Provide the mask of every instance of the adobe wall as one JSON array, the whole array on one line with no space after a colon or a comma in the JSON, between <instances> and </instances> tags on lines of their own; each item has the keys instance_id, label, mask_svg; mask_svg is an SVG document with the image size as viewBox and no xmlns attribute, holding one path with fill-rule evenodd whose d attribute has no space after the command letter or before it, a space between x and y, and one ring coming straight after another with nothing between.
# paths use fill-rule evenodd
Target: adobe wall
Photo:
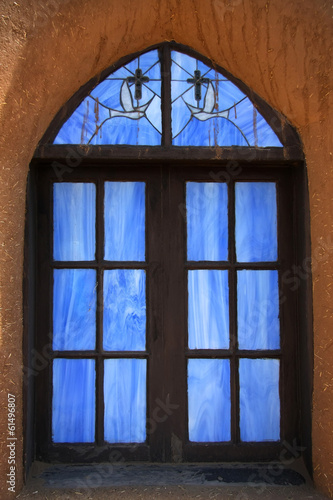
<instances>
[{"instance_id":1,"label":"adobe wall","mask_svg":"<svg viewBox=\"0 0 333 500\"><path fill-rule=\"evenodd\" d=\"M90 78L123 56L164 40L173 40L191 47L216 62L251 87L272 106L286 116L297 128L304 144L309 180L313 261L314 333L315 366L313 408L313 456L315 481L319 488L333 495L333 431L332 372L333 337L332 304L333 244L332 237L333 209L332 140L329 132L332 126L329 111L332 107L330 65L332 53L330 42L332 31L330 2L323 0L41 0L2 0L0 8L1 52L0 99L1 182L0 187L1 232L0 251L1 275L0 302L0 342L1 364L0 395L0 462L1 498L11 497L4 482L8 472L7 423L7 393L15 394L17 402L16 459L18 467L16 492L22 484L22 278L26 179L29 163L39 140L60 107Z\"/></svg>"}]
</instances>

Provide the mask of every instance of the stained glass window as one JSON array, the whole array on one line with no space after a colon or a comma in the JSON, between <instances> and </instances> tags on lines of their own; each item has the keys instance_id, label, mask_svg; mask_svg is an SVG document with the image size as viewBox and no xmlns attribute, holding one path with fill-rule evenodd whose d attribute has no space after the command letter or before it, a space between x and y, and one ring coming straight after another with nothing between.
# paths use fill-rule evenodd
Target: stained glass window
<instances>
[{"instance_id":1,"label":"stained glass window","mask_svg":"<svg viewBox=\"0 0 333 500\"><path fill-rule=\"evenodd\" d=\"M62 127L53 144L80 144L95 145L104 144L157 145L161 143L161 79L160 64L157 49L143 54L114 72L92 90Z\"/></svg>"},{"instance_id":2,"label":"stained glass window","mask_svg":"<svg viewBox=\"0 0 333 500\"><path fill-rule=\"evenodd\" d=\"M207 66L200 61L180 52L172 51L171 83L172 115L172 143L177 146L257 146L261 147L274 146L282 146L276 135L246 95L235 85L217 71Z\"/></svg>"},{"instance_id":3,"label":"stained glass window","mask_svg":"<svg viewBox=\"0 0 333 500\"><path fill-rule=\"evenodd\" d=\"M40 224L45 223L48 230L39 230L39 238L46 234L49 258L47 270L40 277L40 285L46 280L48 292L41 302L41 311L47 310L48 321L41 317L41 328L51 330L50 367L48 378L50 416L47 439L53 454L61 447L80 450L84 443L103 457L101 450L119 446L135 451L136 458L154 456L163 461L165 449L160 452L160 441L168 438L166 427L182 441L185 460L191 450L197 449L199 459L209 452L216 458L223 459L223 449L230 447L237 449L258 443L276 447L285 438L286 378L286 355L289 364L294 352L290 339L293 325L286 314L283 298L283 278L288 262L283 260L285 241L280 222L289 218L290 209L282 185L290 179L285 170L249 168L227 182L220 166L180 168L168 164L158 168L154 166L110 168L103 165L77 169L71 179L59 183L52 172L48 172L42 195Z\"/></svg>"},{"instance_id":4,"label":"stained glass window","mask_svg":"<svg viewBox=\"0 0 333 500\"><path fill-rule=\"evenodd\" d=\"M115 145L145 145L154 146L163 144L171 146L209 146L282 147L280 140L253 103L237 86L219 72L196 58L175 50L171 50L171 67L166 67L159 50L152 50L139 56L110 74L89 93L63 125L54 140L54 144ZM171 144L167 144L166 130L162 128L162 113L166 117L171 111ZM169 84L170 103L160 90ZM162 63L165 68L162 75L161 68ZM171 82L168 78L171 73Z\"/></svg>"},{"instance_id":5,"label":"stained glass window","mask_svg":"<svg viewBox=\"0 0 333 500\"><path fill-rule=\"evenodd\" d=\"M246 95L221 68L216 68L170 43L157 48L124 60L92 85L88 94L74 109L73 100L68 105L67 119L54 134L48 152L66 155L67 149L85 151L78 167L64 181L44 161L42 174L37 176L38 206L38 255L43 256L38 267L38 289L41 293L38 326L50 346L49 369L36 391L40 407L47 392L49 416L38 415L38 426L41 430L38 453L49 460L49 453L58 459L60 448L81 460L106 460L117 446L126 460L176 461L223 460L226 454L232 460L242 460L244 452L256 460L256 443L275 452L293 425L283 417L286 409L293 415L298 392L289 369L296 352L292 306L285 299L283 278L294 263L286 243L292 240L292 188L289 170L238 161L252 153L251 158L277 158L287 151L258 149L283 147L267 119L267 107L257 108L258 98ZM209 158L211 146L236 147L231 151L225 148L220 162ZM237 174L223 161L230 156L237 159ZM65 144L83 144L86 148L59 147Z\"/></svg>"}]
</instances>

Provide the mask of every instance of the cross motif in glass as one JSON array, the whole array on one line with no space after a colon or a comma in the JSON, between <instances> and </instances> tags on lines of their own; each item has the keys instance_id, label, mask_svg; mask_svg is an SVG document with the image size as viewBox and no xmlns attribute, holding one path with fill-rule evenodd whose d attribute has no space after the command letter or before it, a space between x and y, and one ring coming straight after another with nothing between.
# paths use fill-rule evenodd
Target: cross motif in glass
<instances>
[{"instance_id":1,"label":"cross motif in glass","mask_svg":"<svg viewBox=\"0 0 333 500\"><path fill-rule=\"evenodd\" d=\"M143 76L142 71L139 67L135 72L135 76L133 77L127 77L127 81L130 83L134 83L135 85L135 96L134 96L136 100L140 100L142 97L142 83L150 82L149 81L149 77L145 76Z\"/></svg>"},{"instance_id":2,"label":"cross motif in glass","mask_svg":"<svg viewBox=\"0 0 333 500\"><path fill-rule=\"evenodd\" d=\"M207 83L209 83L210 79L208 78L201 77L201 71L199 70L195 70L194 73L194 77L192 78L187 79L188 84L189 83L193 83L194 84L195 94L195 99L198 103L201 99L201 88L202 84Z\"/></svg>"}]
</instances>

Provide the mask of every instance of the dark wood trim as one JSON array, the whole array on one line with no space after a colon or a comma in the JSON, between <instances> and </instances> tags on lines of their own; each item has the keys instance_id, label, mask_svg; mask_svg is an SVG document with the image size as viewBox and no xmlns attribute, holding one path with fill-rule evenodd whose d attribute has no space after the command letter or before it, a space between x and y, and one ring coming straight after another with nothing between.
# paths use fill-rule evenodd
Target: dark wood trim
<instances>
[{"instance_id":1,"label":"dark wood trim","mask_svg":"<svg viewBox=\"0 0 333 500\"><path fill-rule=\"evenodd\" d=\"M147 349L149 354L147 384L148 393L147 398L147 437L150 450L150 460L157 462L165 462L165 425L164 416L160 414L158 401L166 402L165 385L165 371L164 348L165 342L164 327L165 315L162 307L165 283L165 270L161 261L161 250L163 238L163 233L161 232L163 212L161 198L163 189L162 184L161 169L159 165L152 173L147 182L147 203L146 220L147 242L147 261L148 265L147 276Z\"/></svg>"},{"instance_id":2,"label":"dark wood trim","mask_svg":"<svg viewBox=\"0 0 333 500\"><path fill-rule=\"evenodd\" d=\"M191 358L225 358L236 357L240 358L243 357L255 359L268 358L276 358L282 355L282 350L241 350L237 349L237 341L231 344L230 350L208 349L203 349L187 350L185 355Z\"/></svg>"},{"instance_id":3,"label":"dark wood trim","mask_svg":"<svg viewBox=\"0 0 333 500\"><path fill-rule=\"evenodd\" d=\"M300 397L299 419L300 437L300 445L304 448L303 454L307 468L312 476L313 471L312 458L312 413L313 387L314 359L313 330L312 271L319 261L318 255L315 250L311 252L310 223L310 212L307 174L305 166L298 171L293 171L294 181L293 185L295 222L294 230L296 243L295 248L296 257L294 275L300 281L292 283L295 285L299 284L298 290L294 290L294 294L297 295L297 331L298 363L297 368ZM312 243L319 246L318 242ZM311 262L311 268L308 267Z\"/></svg>"},{"instance_id":4,"label":"dark wood trim","mask_svg":"<svg viewBox=\"0 0 333 500\"><path fill-rule=\"evenodd\" d=\"M280 312L281 347L283 354L280 363L280 389L281 411L281 436L289 442L293 442L294 439L299 440L299 430L297 429L300 416L298 412L298 400L297 387L295 374L297 370L297 332L296 315L297 305L295 293L285 283L283 279L284 274L292 269L292 265L295 260L294 245L293 186L291 180L291 172L286 171L281 175L277 184L278 226L278 243L279 259L281 262L281 268L279 274L279 284L280 296L279 300Z\"/></svg>"},{"instance_id":5,"label":"dark wood trim","mask_svg":"<svg viewBox=\"0 0 333 500\"><path fill-rule=\"evenodd\" d=\"M105 351L100 347L96 351L87 350L85 351L65 351L67 350L59 351L52 351L50 357L51 359L56 358L81 359L101 359L99 358L108 359L126 358L131 359L146 359L148 356L147 352L143 351ZM97 342L101 347L101 340L98 335Z\"/></svg>"},{"instance_id":6,"label":"dark wood trim","mask_svg":"<svg viewBox=\"0 0 333 500\"><path fill-rule=\"evenodd\" d=\"M23 340L22 344L23 350L23 446L24 482L28 477L30 468L34 459L34 449L35 435L34 420L35 378L37 373L33 365L34 334L36 326L35 319L35 311L36 285L35 281L36 269L36 198L34 172L30 171L27 179L26 202L25 239L24 252L23 294Z\"/></svg>"},{"instance_id":7,"label":"dark wood trim","mask_svg":"<svg viewBox=\"0 0 333 500\"><path fill-rule=\"evenodd\" d=\"M50 294L52 281L52 271L49 265L52 253L52 237L50 229L52 226L52 221L51 217L52 211L51 207L52 203L51 186L46 172L36 170L36 190L38 195L37 204L38 214L36 235L37 243L37 249L36 290L38 299L35 305L36 328L35 341L35 354L39 361L36 365L37 374L36 376L35 421L36 443L36 458L41 459L45 458L46 447L51 437L51 411L52 383L52 371L50 368L50 353L52 350L52 306L52 295Z\"/></svg>"},{"instance_id":8,"label":"dark wood trim","mask_svg":"<svg viewBox=\"0 0 333 500\"><path fill-rule=\"evenodd\" d=\"M163 44L160 49L159 53L160 53L161 70L162 80L161 94L162 98L161 100L162 106L162 143L161 141L162 146L167 147L172 144L172 136L171 113L171 56L170 51L167 45Z\"/></svg>"},{"instance_id":9,"label":"dark wood trim","mask_svg":"<svg viewBox=\"0 0 333 500\"><path fill-rule=\"evenodd\" d=\"M137 461L149 461L149 447L145 444L130 443L125 445L113 444L107 444L97 445L89 443L83 444L75 444L69 443L67 444L54 444L46 447L46 455L48 459L47 461L55 463L85 463Z\"/></svg>"},{"instance_id":10,"label":"dark wood trim","mask_svg":"<svg viewBox=\"0 0 333 500\"><path fill-rule=\"evenodd\" d=\"M238 348L237 333L237 273L235 268L236 260L235 224L235 185L232 179L230 179L228 187L228 249L230 265L229 274L229 319L230 341L230 375L231 385L230 389L231 403L231 438L233 443L238 443L240 434L239 423L239 384L238 361L235 356Z\"/></svg>"},{"instance_id":11,"label":"dark wood trim","mask_svg":"<svg viewBox=\"0 0 333 500\"><path fill-rule=\"evenodd\" d=\"M54 269L64 269L68 268L73 269L79 269L83 268L96 269L100 271L112 269L147 269L148 265L144 262L105 261L100 259L97 261L54 261L51 264Z\"/></svg>"},{"instance_id":12,"label":"dark wood trim","mask_svg":"<svg viewBox=\"0 0 333 500\"><path fill-rule=\"evenodd\" d=\"M275 262L269 263L271 262L259 263L240 263L230 264L222 262L221 263L207 262L203 262L197 261L199 262L190 262L185 265L186 269L190 270L199 269L197 268L203 269L220 270L218 269L225 270L231 270L235 271L240 270L263 270L261 269L270 270L278 270L281 266L279 262Z\"/></svg>"},{"instance_id":13,"label":"dark wood trim","mask_svg":"<svg viewBox=\"0 0 333 500\"><path fill-rule=\"evenodd\" d=\"M184 447L184 461L193 462L198 461L198 457L205 462L250 462L271 461L279 458L284 450L283 445L279 442L274 443L270 442L264 443L244 443L246 442L231 444L233 443L209 443L209 447L206 443L187 443Z\"/></svg>"},{"instance_id":14,"label":"dark wood trim","mask_svg":"<svg viewBox=\"0 0 333 500\"><path fill-rule=\"evenodd\" d=\"M184 270L184 265L186 252L185 225L184 217L179 208L184 202L185 191L182 177L173 175L172 168L167 168L162 175L163 183L165 188L162 196L163 200L163 226L162 259L165 276L164 295L163 299L164 307L164 340L165 394L172 407L165 423L166 447L166 461L177 462L182 460L182 446L185 440L187 429L187 418L185 401L187 400L187 368L184 353L187 337L186 332L187 328L186 307L183 299L186 288L186 276Z\"/></svg>"},{"instance_id":15,"label":"dark wood trim","mask_svg":"<svg viewBox=\"0 0 333 500\"><path fill-rule=\"evenodd\" d=\"M234 161L248 165L262 166L256 162L269 162L281 168L290 163L296 167L303 159L303 154L291 147L280 148L276 147L263 148L247 147L209 147L147 146L115 146L55 145L39 145L34 154L34 160L50 160L54 162L53 166L54 170L59 172L62 178L70 174L86 160L93 160L96 167L100 161L107 160L112 164L118 164L122 161L135 160L138 168L148 161L154 162L165 160L191 161L189 166L193 167L193 162L198 163L204 161L210 161L218 163L225 161Z\"/></svg>"},{"instance_id":16,"label":"dark wood trim","mask_svg":"<svg viewBox=\"0 0 333 500\"><path fill-rule=\"evenodd\" d=\"M96 360L96 425L95 436L97 445L100 446L104 441L104 359L99 355ZM96 185L96 243L95 252L97 263L100 263L104 257L104 182L99 178ZM104 272L99 264L97 271L97 291L96 330L96 349L98 353L103 352L103 308L104 292L103 288L104 278Z\"/></svg>"}]
</instances>

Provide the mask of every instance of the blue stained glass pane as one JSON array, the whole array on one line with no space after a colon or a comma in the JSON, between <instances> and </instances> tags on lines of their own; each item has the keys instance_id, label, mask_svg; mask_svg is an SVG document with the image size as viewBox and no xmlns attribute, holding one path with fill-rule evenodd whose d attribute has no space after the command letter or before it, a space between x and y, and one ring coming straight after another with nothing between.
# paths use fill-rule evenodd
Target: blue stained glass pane
<instances>
[{"instance_id":1,"label":"blue stained glass pane","mask_svg":"<svg viewBox=\"0 0 333 500\"><path fill-rule=\"evenodd\" d=\"M227 349L229 346L229 301L228 278L228 271L214 270L195 270L188 272L188 343L190 349Z\"/></svg>"},{"instance_id":2,"label":"blue stained glass pane","mask_svg":"<svg viewBox=\"0 0 333 500\"><path fill-rule=\"evenodd\" d=\"M229 80L223 79L222 75L219 75L219 79L214 84L215 89L216 89L218 105L219 109L224 110L230 110L228 118L234 122L238 119L239 112L239 105L240 107L245 99L246 99L250 102L246 97L244 93L237 87L231 82Z\"/></svg>"},{"instance_id":3,"label":"blue stained glass pane","mask_svg":"<svg viewBox=\"0 0 333 500\"><path fill-rule=\"evenodd\" d=\"M174 145L179 145L180 138L178 139L180 133L186 134L185 130L186 130L189 123L191 119L191 114L188 108L184 109L184 107L182 104L182 99L177 99L172 106L172 116L171 114L174 135L178 137L173 141ZM180 132L184 129L184 132ZM199 137L197 140L200 141Z\"/></svg>"},{"instance_id":4,"label":"blue stained glass pane","mask_svg":"<svg viewBox=\"0 0 333 500\"><path fill-rule=\"evenodd\" d=\"M105 80L122 79L126 78L133 75L133 71L132 73L126 66L122 66L117 70L110 74ZM92 90L91 95L93 92ZM96 89L98 87L97 85Z\"/></svg>"},{"instance_id":5,"label":"blue stained glass pane","mask_svg":"<svg viewBox=\"0 0 333 500\"><path fill-rule=\"evenodd\" d=\"M52 430L53 442L57 443L64 442L70 443L93 442L95 437L95 360L87 359L55 359L53 362L53 390L52 413Z\"/></svg>"},{"instance_id":6,"label":"blue stained glass pane","mask_svg":"<svg viewBox=\"0 0 333 500\"><path fill-rule=\"evenodd\" d=\"M146 319L146 275L144 270L122 269L104 271L104 313L103 320L104 336L103 345L105 350L128 351L145 349Z\"/></svg>"},{"instance_id":7,"label":"blue stained glass pane","mask_svg":"<svg viewBox=\"0 0 333 500\"><path fill-rule=\"evenodd\" d=\"M273 182L236 182L236 225L235 229L236 243L236 254L238 262L248 262L271 261L277 260L277 215L276 184Z\"/></svg>"},{"instance_id":8,"label":"blue stained glass pane","mask_svg":"<svg viewBox=\"0 0 333 500\"><path fill-rule=\"evenodd\" d=\"M239 364L240 394L240 426L241 440L246 442L253 441L276 441L280 439L280 408L279 385L279 360L275 359L240 359Z\"/></svg>"},{"instance_id":9,"label":"blue stained glass pane","mask_svg":"<svg viewBox=\"0 0 333 500\"><path fill-rule=\"evenodd\" d=\"M95 87L63 125L58 133L54 144L89 144L93 145L106 144L151 145L161 145L161 80L160 65L158 57L158 51L155 50L142 55L116 71ZM141 69L141 96L137 97L133 80L137 69Z\"/></svg>"},{"instance_id":10,"label":"blue stained glass pane","mask_svg":"<svg viewBox=\"0 0 333 500\"><path fill-rule=\"evenodd\" d=\"M227 187L226 183L219 183L207 182L209 183L187 182L186 187L187 232L187 252L188 260L197 261L203 260L210 261L220 261L227 260L228 256L228 200Z\"/></svg>"},{"instance_id":11,"label":"blue stained glass pane","mask_svg":"<svg viewBox=\"0 0 333 500\"><path fill-rule=\"evenodd\" d=\"M280 345L279 310L278 271L274 270L243 270L237 272L237 304L238 326L238 341L240 349L278 349Z\"/></svg>"},{"instance_id":12,"label":"blue stained glass pane","mask_svg":"<svg viewBox=\"0 0 333 500\"><path fill-rule=\"evenodd\" d=\"M176 79L182 80L187 78L191 78L193 76L194 72L197 68L197 63L194 58L182 53L175 51L171 51L172 66L172 70L171 74L172 76L172 80L178 80Z\"/></svg>"},{"instance_id":13,"label":"blue stained glass pane","mask_svg":"<svg viewBox=\"0 0 333 500\"><path fill-rule=\"evenodd\" d=\"M96 271L89 269L54 269L54 276L53 303L53 350L76 350L95 349L96 323Z\"/></svg>"},{"instance_id":14,"label":"blue stained glass pane","mask_svg":"<svg viewBox=\"0 0 333 500\"><path fill-rule=\"evenodd\" d=\"M229 360L221 359L190 359L188 362L188 414L189 440L196 442L215 442L230 441L231 437L231 414L230 391L230 364Z\"/></svg>"},{"instance_id":15,"label":"blue stained glass pane","mask_svg":"<svg viewBox=\"0 0 333 500\"><path fill-rule=\"evenodd\" d=\"M145 261L145 182L105 182L105 199L104 203L105 219L105 259L116 261Z\"/></svg>"},{"instance_id":16,"label":"blue stained glass pane","mask_svg":"<svg viewBox=\"0 0 333 500\"><path fill-rule=\"evenodd\" d=\"M118 109L121 110L122 108L119 98L120 84L120 79L113 80L107 79L99 84L91 93L90 96L92 97L91 102L98 101L100 105L98 110L100 113L104 109L106 112L106 117L109 117L109 112L108 108ZM92 115L90 121L94 124L97 117ZM93 112L95 108L91 108L91 112ZM96 121L99 125L101 122ZM131 75L127 72L127 76Z\"/></svg>"},{"instance_id":17,"label":"blue stained glass pane","mask_svg":"<svg viewBox=\"0 0 333 500\"><path fill-rule=\"evenodd\" d=\"M161 136L159 132L153 128L146 117L141 118L140 121L123 117L115 117L107 121L107 127L103 127L102 131L91 140L90 144L95 145L101 144L110 145L114 144L141 145L149 145L151 146L160 145L161 141ZM156 123L156 128L160 128L160 124ZM154 109L150 111L154 112ZM148 110L146 114L148 116ZM157 98L155 98L154 103Z\"/></svg>"},{"instance_id":18,"label":"blue stained glass pane","mask_svg":"<svg viewBox=\"0 0 333 500\"><path fill-rule=\"evenodd\" d=\"M101 144L108 145L116 144L139 145L160 145L161 141L161 114L160 109L161 103L160 98L149 92L150 96L152 100L143 117L138 120L136 114L132 118L124 116L114 116L110 120L109 111L100 104L97 105L90 97L86 98L69 120L64 124L53 144L86 144L97 145ZM98 107L98 114L94 112L96 104ZM118 102L119 100L119 88L118 90ZM116 109L121 108L117 104Z\"/></svg>"},{"instance_id":19,"label":"blue stained glass pane","mask_svg":"<svg viewBox=\"0 0 333 500\"><path fill-rule=\"evenodd\" d=\"M215 69L210 68L199 60L197 62L198 69L201 71L202 76L205 77L212 79L212 80L219 79L223 78L224 79L223 75L219 74Z\"/></svg>"},{"instance_id":20,"label":"blue stained glass pane","mask_svg":"<svg viewBox=\"0 0 333 500\"><path fill-rule=\"evenodd\" d=\"M277 136L265 120L256 110L252 103L240 89L221 74L189 56L173 51L172 56L171 78L172 116L172 130L173 144L177 146L241 146L278 147L282 146ZM200 95L195 94L195 88L200 91Z\"/></svg>"},{"instance_id":21,"label":"blue stained glass pane","mask_svg":"<svg viewBox=\"0 0 333 500\"><path fill-rule=\"evenodd\" d=\"M126 67L134 76L136 69L140 68L143 75L152 78L161 79L160 73L159 60L158 50L153 50L142 54L137 58L126 64L125 68Z\"/></svg>"},{"instance_id":22,"label":"blue stained glass pane","mask_svg":"<svg viewBox=\"0 0 333 500\"><path fill-rule=\"evenodd\" d=\"M62 261L75 261L94 260L95 256L95 231L96 209L96 189L95 184L89 183L54 183L53 188L53 222L54 226L53 243L53 255L55 260Z\"/></svg>"},{"instance_id":23,"label":"blue stained glass pane","mask_svg":"<svg viewBox=\"0 0 333 500\"><path fill-rule=\"evenodd\" d=\"M216 118L212 118L206 121L201 121L193 117L192 117L185 128L178 136L173 139L173 145L178 146L213 146L217 145L230 146L250 146L246 138L242 132L230 121L222 117ZM177 111L180 116L184 112L188 113L183 107Z\"/></svg>"},{"instance_id":24,"label":"blue stained glass pane","mask_svg":"<svg viewBox=\"0 0 333 500\"><path fill-rule=\"evenodd\" d=\"M149 126L149 133L154 135L154 145L160 144L160 135L158 135L162 133L162 125L160 109L161 107L161 98L156 95L152 97L152 101L146 112L146 119L154 128L153 132Z\"/></svg>"},{"instance_id":25,"label":"blue stained glass pane","mask_svg":"<svg viewBox=\"0 0 333 500\"><path fill-rule=\"evenodd\" d=\"M104 387L105 409L104 418L105 440L112 443L138 443L146 441L146 360L140 359L109 359L104 361Z\"/></svg>"},{"instance_id":26,"label":"blue stained glass pane","mask_svg":"<svg viewBox=\"0 0 333 500\"><path fill-rule=\"evenodd\" d=\"M254 108L252 103L249 98L243 98L235 107L230 103L231 108L229 112L229 118L243 133L251 146L268 147L283 147L273 130L267 124L267 123L260 113Z\"/></svg>"},{"instance_id":27,"label":"blue stained glass pane","mask_svg":"<svg viewBox=\"0 0 333 500\"><path fill-rule=\"evenodd\" d=\"M158 50L153 50L140 55L137 63L137 67L140 67L144 76L148 76L151 79L161 79L160 71L159 58Z\"/></svg>"}]
</instances>

